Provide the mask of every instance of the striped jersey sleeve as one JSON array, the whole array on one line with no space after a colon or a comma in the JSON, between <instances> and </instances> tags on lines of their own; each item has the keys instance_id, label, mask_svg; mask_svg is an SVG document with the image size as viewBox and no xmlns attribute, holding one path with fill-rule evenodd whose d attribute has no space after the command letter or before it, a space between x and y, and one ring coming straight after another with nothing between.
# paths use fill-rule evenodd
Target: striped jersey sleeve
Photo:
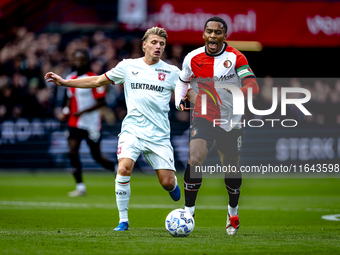
<instances>
[{"instance_id":1,"label":"striped jersey sleeve","mask_svg":"<svg viewBox=\"0 0 340 255\"><path fill-rule=\"evenodd\" d=\"M191 59L190 55L188 54L185 58L183 62L182 69L180 73L179 79L183 82L185 83L189 83L193 74L190 63Z\"/></svg>"},{"instance_id":2,"label":"striped jersey sleeve","mask_svg":"<svg viewBox=\"0 0 340 255\"><path fill-rule=\"evenodd\" d=\"M240 54L237 54L237 60L235 68L238 76L239 76L242 81L245 78L255 78L255 76L253 72L250 67L249 68L248 62L244 55L242 53L238 53Z\"/></svg>"}]
</instances>

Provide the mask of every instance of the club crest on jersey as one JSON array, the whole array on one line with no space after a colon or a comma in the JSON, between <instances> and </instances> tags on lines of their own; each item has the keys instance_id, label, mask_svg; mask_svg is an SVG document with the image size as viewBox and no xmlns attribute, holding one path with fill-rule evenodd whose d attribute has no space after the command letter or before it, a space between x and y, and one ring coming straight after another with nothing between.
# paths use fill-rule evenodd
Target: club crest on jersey
<instances>
[{"instance_id":1,"label":"club crest on jersey","mask_svg":"<svg viewBox=\"0 0 340 255\"><path fill-rule=\"evenodd\" d=\"M226 68L230 68L232 66L232 62L230 60L226 60L224 63L224 67Z\"/></svg>"},{"instance_id":2,"label":"club crest on jersey","mask_svg":"<svg viewBox=\"0 0 340 255\"><path fill-rule=\"evenodd\" d=\"M158 77L160 81L164 81L165 80L166 74L162 73L158 73Z\"/></svg>"}]
</instances>

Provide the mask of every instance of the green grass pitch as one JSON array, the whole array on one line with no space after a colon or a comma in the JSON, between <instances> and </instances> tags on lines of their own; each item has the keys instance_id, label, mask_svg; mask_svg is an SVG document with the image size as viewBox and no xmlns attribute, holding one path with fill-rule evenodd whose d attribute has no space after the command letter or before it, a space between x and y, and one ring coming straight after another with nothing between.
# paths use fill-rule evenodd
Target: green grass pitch
<instances>
[{"instance_id":1,"label":"green grass pitch","mask_svg":"<svg viewBox=\"0 0 340 255\"><path fill-rule=\"evenodd\" d=\"M111 230L118 224L118 214L115 203L114 188L114 175L107 173L85 173L84 178L87 185L88 197L68 198L66 193L74 188L74 182L69 173L20 173L12 174L8 173L0 173L0 254L207 254L277 254L284 253L307 254L340 254L340 221L322 220L322 216L340 214L340 179L244 179L239 207L240 229L236 236L228 236L225 230L228 196L222 179L204 179L197 201L196 219L194 232L190 236L182 238L175 238L169 235L165 229L165 219L170 210L184 207L184 197L178 202L173 202L166 191L161 188L155 175L133 174L131 182L132 193L129 212L130 230L125 232L115 232ZM184 173L179 173L178 177L183 196L182 182Z\"/></svg>"}]
</instances>

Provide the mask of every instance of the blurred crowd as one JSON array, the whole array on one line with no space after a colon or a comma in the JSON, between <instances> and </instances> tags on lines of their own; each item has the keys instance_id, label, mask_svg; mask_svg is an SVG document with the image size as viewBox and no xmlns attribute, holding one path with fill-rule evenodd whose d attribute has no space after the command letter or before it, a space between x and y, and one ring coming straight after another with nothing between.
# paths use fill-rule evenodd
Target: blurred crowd
<instances>
[{"instance_id":1,"label":"blurred crowd","mask_svg":"<svg viewBox=\"0 0 340 255\"><path fill-rule=\"evenodd\" d=\"M90 35L84 35L79 37L66 39L59 33L45 33L37 34L30 32L24 27L19 27L14 33L11 40L0 48L0 123L5 120L23 118L31 119L36 118L56 118L61 111L65 93L65 88L57 86L53 83L46 83L43 78L48 71L52 71L64 77L72 72L72 55L76 49L85 49L89 51L92 60L91 68L96 74L101 74L114 67L125 58L138 58L143 56L141 45L141 38L113 38L102 31L97 31ZM307 123L316 123L321 125L330 124L340 125L340 115L339 111L340 99L340 80L296 79L275 79L270 77L258 80L260 88L260 93L254 100L254 108L259 109L270 109L272 102L272 87L303 87L311 91L312 98L305 106L311 112L313 116L306 116L293 106L288 109L287 115L301 120ZM104 120L109 124L113 124L122 121L126 113L123 85L107 86L107 107L101 109ZM167 51L162 55L163 60L180 68L184 57L186 53L181 45L176 44L167 46ZM171 109L170 116L171 121L182 123L189 121L189 113L175 111L173 97L170 105ZM280 106L274 114L280 115ZM249 111L246 117L254 118ZM299 98L302 94L291 95ZM280 105L280 95L278 102Z\"/></svg>"},{"instance_id":2,"label":"blurred crowd","mask_svg":"<svg viewBox=\"0 0 340 255\"><path fill-rule=\"evenodd\" d=\"M340 125L340 79L334 78L275 78L268 76L258 80L260 91L259 95L254 100L254 105L255 109L263 110L271 108L273 103L273 88L277 87L277 107L274 113L269 116L273 119L294 119L305 125L313 124L322 125ZM302 105L312 114L310 115L305 115L295 104L288 104L286 107L286 115L282 116L281 101L281 87L299 88L303 88L309 91L311 95L311 99ZM302 93L287 93L287 99L302 99L307 96ZM262 119L268 116L251 116ZM252 115L248 113L248 117Z\"/></svg>"},{"instance_id":3,"label":"blurred crowd","mask_svg":"<svg viewBox=\"0 0 340 255\"><path fill-rule=\"evenodd\" d=\"M68 41L63 41L62 35L57 33L47 33L37 34L30 32L24 27L20 27L16 31L11 40L0 49L0 122L4 120L22 118L56 118L60 112L65 95L65 88L59 87L52 82L46 83L43 78L48 71L52 71L64 77L72 72L72 55L78 49L88 50L91 58L91 68L96 74L101 74L114 67L125 58L138 58L143 56L141 45L141 38L133 38L128 41L123 37L114 39L109 37L102 31L96 31L90 36L85 35L76 38L72 38ZM109 124L122 121L126 113L123 85L107 86L107 105L102 111L104 120ZM173 45L170 52L171 59L165 51L163 58L166 62L180 66L182 62L183 50L182 45ZM188 121L188 113L177 113L174 109L172 98L171 113L171 118L180 121Z\"/></svg>"}]
</instances>

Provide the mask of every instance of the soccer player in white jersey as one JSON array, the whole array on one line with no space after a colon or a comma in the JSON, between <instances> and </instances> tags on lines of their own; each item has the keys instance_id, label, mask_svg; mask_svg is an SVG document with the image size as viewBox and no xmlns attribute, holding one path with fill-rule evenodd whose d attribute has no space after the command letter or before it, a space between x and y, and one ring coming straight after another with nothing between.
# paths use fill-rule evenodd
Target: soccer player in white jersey
<instances>
[{"instance_id":1,"label":"soccer player in white jersey","mask_svg":"<svg viewBox=\"0 0 340 255\"><path fill-rule=\"evenodd\" d=\"M128 230L129 226L128 217L128 207L130 196L130 176L134 166L135 162L142 151L148 162L156 171L160 183L164 189L168 191L172 199L177 202L180 198L180 190L177 184L175 173L173 150L170 141L170 126L168 116L171 94L178 80L180 70L176 67L168 64L160 60L161 56L165 49L167 34L163 28L153 27L146 31L142 39L142 47L145 54L144 58L123 60L114 68L102 75L73 80L64 80L59 76L51 72L47 73L44 78L48 81L52 81L61 86L85 88L99 87L111 83L117 84L124 83L124 90L127 108L127 115L123 121L118 143L117 156L119 161L115 187L116 193L116 199L120 220L119 225L113 230L118 231Z\"/></svg>"},{"instance_id":2,"label":"soccer player in white jersey","mask_svg":"<svg viewBox=\"0 0 340 255\"><path fill-rule=\"evenodd\" d=\"M205 24L203 36L206 45L191 52L185 57L182 70L180 74L180 78L176 86L175 97L175 102L177 109L182 110L186 109L183 104L183 100L188 93L189 100L195 103L195 108L193 112L193 120L189 146L189 161L186 168L184 177L185 197L185 209L194 215L195 211L195 203L198 191L202 182L202 175L194 174L194 170L190 172L191 167L201 166L214 142L216 143L223 166L235 166L239 171L239 160L243 139L243 132L240 124L242 115L233 115L233 103L231 91L216 85L228 84L238 87L246 97L248 88L252 88L253 94L258 94L259 91L255 76L249 66L247 60L244 55L234 48L230 46L225 42L227 34L227 25L225 21L218 17L214 17L207 20ZM229 235L235 235L239 228L238 203L242 179L241 172L225 174L225 184L229 195L229 199L226 230ZM192 89L188 92L188 84L196 79L198 88L195 93ZM214 119L224 119L223 124L218 124L214 126ZM206 108L202 108L202 104L206 104Z\"/></svg>"},{"instance_id":3,"label":"soccer player in white jersey","mask_svg":"<svg viewBox=\"0 0 340 255\"><path fill-rule=\"evenodd\" d=\"M79 150L82 139L85 139L90 149L91 154L94 159L105 168L113 172L115 171L115 164L102 156L100 146L101 136L101 120L100 113L98 109L105 104L105 87L100 87L98 88L90 88L86 89L72 88L67 88L66 95L68 99L66 105L63 109L62 113L58 116L61 121L68 119L68 143L69 149L68 156L70 160L73 175L76 182L76 189L67 194L71 197L86 196L86 187L82 177L82 166L79 157ZM75 79L97 75L90 69L90 58L87 51L83 50L76 50L73 55L73 67L74 71L65 78L68 79Z\"/></svg>"}]
</instances>

